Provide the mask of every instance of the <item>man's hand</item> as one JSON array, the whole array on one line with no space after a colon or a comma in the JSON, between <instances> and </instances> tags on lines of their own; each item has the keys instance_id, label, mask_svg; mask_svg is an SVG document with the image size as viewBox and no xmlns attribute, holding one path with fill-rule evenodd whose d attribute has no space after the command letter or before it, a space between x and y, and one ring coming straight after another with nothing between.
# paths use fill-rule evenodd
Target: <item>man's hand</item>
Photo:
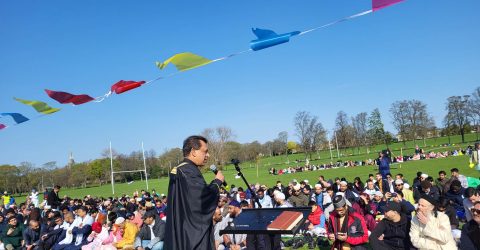
<instances>
[{"instance_id":1,"label":"man's hand","mask_svg":"<svg viewBox=\"0 0 480 250\"><path fill-rule=\"evenodd\" d=\"M9 230L8 228L7 235L11 235L14 231L16 229L10 228Z\"/></svg>"},{"instance_id":2,"label":"man's hand","mask_svg":"<svg viewBox=\"0 0 480 250\"><path fill-rule=\"evenodd\" d=\"M384 234L383 234L379 236L378 239L378 240L383 241L384 237Z\"/></svg>"},{"instance_id":3,"label":"man's hand","mask_svg":"<svg viewBox=\"0 0 480 250\"><path fill-rule=\"evenodd\" d=\"M221 181L222 182L224 182L225 177L224 176L222 172L220 171L218 171L215 177L217 179Z\"/></svg>"},{"instance_id":4,"label":"man's hand","mask_svg":"<svg viewBox=\"0 0 480 250\"><path fill-rule=\"evenodd\" d=\"M341 241L346 241L347 237L347 235L345 234L338 234L337 239Z\"/></svg>"},{"instance_id":5,"label":"man's hand","mask_svg":"<svg viewBox=\"0 0 480 250\"><path fill-rule=\"evenodd\" d=\"M429 220L428 221L428 217L423 214L422 212L418 212L417 214L417 218L419 221L421 223L425 225L427 224Z\"/></svg>"}]
</instances>

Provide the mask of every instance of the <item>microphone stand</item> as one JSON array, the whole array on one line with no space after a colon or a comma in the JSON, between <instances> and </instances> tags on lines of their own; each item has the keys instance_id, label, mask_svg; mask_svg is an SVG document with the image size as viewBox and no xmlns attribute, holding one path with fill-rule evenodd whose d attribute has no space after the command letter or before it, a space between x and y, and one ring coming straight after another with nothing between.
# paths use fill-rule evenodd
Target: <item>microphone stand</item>
<instances>
[{"instance_id":1,"label":"microphone stand","mask_svg":"<svg viewBox=\"0 0 480 250\"><path fill-rule=\"evenodd\" d=\"M235 159L232 159L231 163L234 164L235 168L238 173L238 175L242 178L251 194L252 194L252 197L257 204L258 206L258 208L262 208L262 206L259 201L258 197L257 197L255 192L251 189L249 184L248 183L246 179L241 171L241 169L239 165L240 161Z\"/></svg>"}]
</instances>

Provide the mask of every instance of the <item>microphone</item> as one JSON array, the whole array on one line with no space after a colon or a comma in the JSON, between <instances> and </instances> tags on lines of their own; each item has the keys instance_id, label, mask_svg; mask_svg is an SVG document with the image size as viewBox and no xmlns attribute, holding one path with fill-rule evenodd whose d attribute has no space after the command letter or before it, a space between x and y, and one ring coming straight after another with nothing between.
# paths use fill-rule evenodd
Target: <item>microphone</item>
<instances>
[{"instance_id":1,"label":"microphone","mask_svg":"<svg viewBox=\"0 0 480 250\"><path fill-rule=\"evenodd\" d=\"M210 170L216 175L218 173L218 169L217 169L216 165L213 164L210 166ZM227 183L224 179L223 185L226 186L227 186Z\"/></svg>"}]
</instances>

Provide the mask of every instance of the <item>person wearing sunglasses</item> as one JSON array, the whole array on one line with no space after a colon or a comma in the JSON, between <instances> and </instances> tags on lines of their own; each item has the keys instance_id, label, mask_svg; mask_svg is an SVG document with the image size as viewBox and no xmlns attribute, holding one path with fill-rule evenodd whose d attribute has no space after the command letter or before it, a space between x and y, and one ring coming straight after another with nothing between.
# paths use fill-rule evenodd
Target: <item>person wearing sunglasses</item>
<instances>
[{"instance_id":1,"label":"person wearing sunglasses","mask_svg":"<svg viewBox=\"0 0 480 250\"><path fill-rule=\"evenodd\" d=\"M480 201L475 201L473 208L470 209L473 218L467 223L463 226L461 234L460 245L460 249L465 250L475 250L480 249Z\"/></svg>"},{"instance_id":2,"label":"person wearing sunglasses","mask_svg":"<svg viewBox=\"0 0 480 250\"><path fill-rule=\"evenodd\" d=\"M403 198L407 201L411 203L413 205L416 203L414 198L413 195L413 191L407 188L405 188L405 186L404 182L400 179L396 179L394 183L395 183L395 187L394 189L396 193L398 193L402 192L403 194Z\"/></svg>"}]
</instances>

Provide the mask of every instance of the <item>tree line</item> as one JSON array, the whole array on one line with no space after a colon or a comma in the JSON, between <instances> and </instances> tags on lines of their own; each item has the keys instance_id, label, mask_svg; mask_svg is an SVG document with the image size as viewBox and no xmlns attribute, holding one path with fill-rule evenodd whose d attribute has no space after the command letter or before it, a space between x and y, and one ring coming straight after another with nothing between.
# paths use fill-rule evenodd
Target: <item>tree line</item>
<instances>
[{"instance_id":1,"label":"tree line","mask_svg":"<svg viewBox=\"0 0 480 250\"><path fill-rule=\"evenodd\" d=\"M286 131L279 132L276 138L264 143L257 141L242 143L235 141L236 136L233 130L226 126L205 129L200 133L209 140L210 164L215 164L222 168L228 165L231 159L236 158L242 161L257 162L261 157L284 155L288 158L290 154L300 152L305 154L305 158L313 159L316 152L337 147L341 150L356 150L358 154L361 148L365 149L367 154L373 146L381 144L387 146L393 142L420 141L430 137L460 135L465 143L465 134L475 130L477 133L480 121L480 87L477 87L471 95L453 96L446 99L445 106L446 115L438 128L425 103L416 99L395 101L390 105L389 112L396 135L389 131L385 130L380 111L376 108L370 112L362 112L350 116L343 111L339 111L335 119L335 126L333 130L326 130L318 117L306 111L300 111L292 118L295 132L292 136ZM73 188L107 184L111 181L110 154L109 149L105 149L101 154L100 158L79 163L70 162L65 166L60 166L54 161L37 166L29 162L23 162L18 165L0 165L0 189L13 193L27 193L34 187L40 190L57 185ZM178 148L172 148L158 154L153 150L145 151L145 162L149 178L158 178L167 176L171 169L181 162L183 158L182 150ZM113 171L128 171L144 169L143 152L135 151L128 154L120 154L113 150ZM144 174L140 172L114 174L115 182L126 182L145 178Z\"/></svg>"}]
</instances>

